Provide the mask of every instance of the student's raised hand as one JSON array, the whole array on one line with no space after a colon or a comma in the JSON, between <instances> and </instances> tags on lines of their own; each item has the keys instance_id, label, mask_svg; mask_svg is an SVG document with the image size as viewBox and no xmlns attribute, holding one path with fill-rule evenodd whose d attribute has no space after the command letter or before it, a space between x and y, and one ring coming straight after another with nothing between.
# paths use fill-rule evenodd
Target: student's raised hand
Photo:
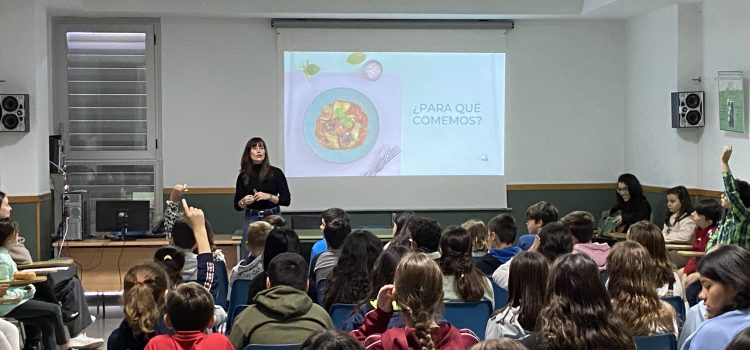
<instances>
[{"instance_id":1,"label":"student's raised hand","mask_svg":"<svg viewBox=\"0 0 750 350\"><path fill-rule=\"evenodd\" d=\"M724 145L723 148L721 159L722 163L728 164L729 161L733 150L731 146Z\"/></svg>"},{"instance_id":2,"label":"student's raised hand","mask_svg":"<svg viewBox=\"0 0 750 350\"><path fill-rule=\"evenodd\" d=\"M184 215L184 219L190 228L195 232L197 228L205 228L205 219L203 211L201 209L188 206L186 199L182 198L182 203Z\"/></svg>"},{"instance_id":3,"label":"student's raised hand","mask_svg":"<svg viewBox=\"0 0 750 350\"><path fill-rule=\"evenodd\" d=\"M182 197L184 193L188 191L187 186L186 184L178 184L173 187L173 188L170 194L170 201L173 202L179 202Z\"/></svg>"},{"instance_id":4,"label":"student's raised hand","mask_svg":"<svg viewBox=\"0 0 750 350\"><path fill-rule=\"evenodd\" d=\"M385 312L390 313L393 311L392 304L394 297L394 293L395 289L393 284L387 284L380 288L377 297L377 308Z\"/></svg>"}]
</instances>

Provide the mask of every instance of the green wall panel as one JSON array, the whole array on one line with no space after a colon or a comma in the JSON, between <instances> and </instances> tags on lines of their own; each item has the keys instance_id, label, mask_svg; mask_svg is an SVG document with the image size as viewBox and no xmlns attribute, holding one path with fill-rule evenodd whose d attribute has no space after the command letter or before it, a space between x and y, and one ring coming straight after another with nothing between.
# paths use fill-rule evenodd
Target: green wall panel
<instances>
[{"instance_id":1,"label":"green wall panel","mask_svg":"<svg viewBox=\"0 0 750 350\"><path fill-rule=\"evenodd\" d=\"M25 238L25 242L24 244L31 254L32 257L35 261L39 259L36 249L37 243L37 239L36 234L37 230L36 215L36 203L17 203L15 204L11 202L12 209L11 218L19 223L21 236Z\"/></svg>"}]
</instances>

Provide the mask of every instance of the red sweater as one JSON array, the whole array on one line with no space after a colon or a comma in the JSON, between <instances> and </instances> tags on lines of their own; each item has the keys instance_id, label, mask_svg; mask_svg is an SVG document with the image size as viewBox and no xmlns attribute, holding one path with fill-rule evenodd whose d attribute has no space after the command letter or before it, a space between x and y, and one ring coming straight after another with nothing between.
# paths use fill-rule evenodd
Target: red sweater
<instances>
[{"instance_id":1,"label":"red sweater","mask_svg":"<svg viewBox=\"0 0 750 350\"><path fill-rule=\"evenodd\" d=\"M216 333L208 334L201 331L179 331L172 335L160 335L153 338L149 341L144 350L231 350L235 350L225 335Z\"/></svg>"},{"instance_id":2,"label":"red sweater","mask_svg":"<svg viewBox=\"0 0 750 350\"><path fill-rule=\"evenodd\" d=\"M351 332L351 335L358 339L366 349L385 350L397 350L416 349L420 348L414 329L409 327L405 328L396 328L386 329L392 314L378 309L376 309L366 314L364 322L360 328ZM436 349L467 349L480 341L471 330L465 329L460 330L448 323L441 323L438 327L431 330L432 339Z\"/></svg>"},{"instance_id":3,"label":"red sweater","mask_svg":"<svg viewBox=\"0 0 750 350\"><path fill-rule=\"evenodd\" d=\"M716 231L717 227L718 226L714 225L703 229L696 225L695 236L692 246L692 251L705 251L708 241L711 235ZM692 257L688 260L684 268L683 273L689 275L697 271L697 258Z\"/></svg>"}]
</instances>

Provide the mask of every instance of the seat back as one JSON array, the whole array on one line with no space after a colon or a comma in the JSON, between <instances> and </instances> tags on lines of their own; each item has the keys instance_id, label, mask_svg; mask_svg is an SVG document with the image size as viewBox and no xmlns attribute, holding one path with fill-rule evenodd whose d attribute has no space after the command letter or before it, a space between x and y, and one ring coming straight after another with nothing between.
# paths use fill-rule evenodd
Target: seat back
<instances>
[{"instance_id":1,"label":"seat back","mask_svg":"<svg viewBox=\"0 0 750 350\"><path fill-rule=\"evenodd\" d=\"M483 300L476 302L445 302L444 317L449 323L460 329L464 328L469 329L475 333L480 340L484 340L486 326L492 312L492 308L491 303L487 300Z\"/></svg>"},{"instance_id":2,"label":"seat back","mask_svg":"<svg viewBox=\"0 0 750 350\"><path fill-rule=\"evenodd\" d=\"M296 350L300 349L301 344L248 344L243 350Z\"/></svg>"},{"instance_id":3,"label":"seat back","mask_svg":"<svg viewBox=\"0 0 750 350\"><path fill-rule=\"evenodd\" d=\"M682 322L684 322L686 315L684 302L680 296L668 296L666 297L662 297L661 299L670 304L675 310L677 315Z\"/></svg>"},{"instance_id":4,"label":"seat back","mask_svg":"<svg viewBox=\"0 0 750 350\"><path fill-rule=\"evenodd\" d=\"M238 305L231 309L230 310L232 316L230 320L229 316L228 316L226 325L225 330L226 328L225 333L227 335L231 334L231 332L234 320L242 311L248 307L250 306L246 304L241 304L243 305Z\"/></svg>"},{"instance_id":5,"label":"seat back","mask_svg":"<svg viewBox=\"0 0 750 350\"><path fill-rule=\"evenodd\" d=\"M502 288L493 281L491 283L493 288L495 309L496 310L506 306L508 303L509 295L507 290Z\"/></svg>"},{"instance_id":6,"label":"seat back","mask_svg":"<svg viewBox=\"0 0 750 350\"><path fill-rule=\"evenodd\" d=\"M326 279L323 279L316 283L316 295L317 303L320 305L324 305L325 292L326 284Z\"/></svg>"},{"instance_id":7,"label":"seat back","mask_svg":"<svg viewBox=\"0 0 750 350\"><path fill-rule=\"evenodd\" d=\"M248 301L249 288L252 282L251 280L235 280L232 285L231 294L229 300L227 311L226 330L226 334L229 334L234 319L237 315L235 312L235 308L240 305L246 304Z\"/></svg>"},{"instance_id":8,"label":"seat back","mask_svg":"<svg viewBox=\"0 0 750 350\"><path fill-rule=\"evenodd\" d=\"M215 305L219 305L226 310L227 308L228 280L229 280L227 271L226 262L218 260L220 261L214 261L215 278L217 285L212 294L214 298Z\"/></svg>"},{"instance_id":9,"label":"seat back","mask_svg":"<svg viewBox=\"0 0 750 350\"><path fill-rule=\"evenodd\" d=\"M346 320L352 312L355 306L354 304L333 304L329 310L329 314L331 318L336 329L342 330Z\"/></svg>"},{"instance_id":10,"label":"seat back","mask_svg":"<svg viewBox=\"0 0 750 350\"><path fill-rule=\"evenodd\" d=\"M636 336L635 340L636 350L677 350L677 342L676 338L674 334L668 333L670 334L660 334L649 336Z\"/></svg>"}]
</instances>

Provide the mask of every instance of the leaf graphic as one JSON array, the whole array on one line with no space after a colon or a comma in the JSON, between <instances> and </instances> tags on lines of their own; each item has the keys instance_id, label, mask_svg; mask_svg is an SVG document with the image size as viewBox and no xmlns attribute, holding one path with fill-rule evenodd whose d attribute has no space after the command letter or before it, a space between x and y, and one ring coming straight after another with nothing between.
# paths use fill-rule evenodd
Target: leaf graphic
<instances>
[{"instance_id":1,"label":"leaf graphic","mask_svg":"<svg viewBox=\"0 0 750 350\"><path fill-rule=\"evenodd\" d=\"M314 64L306 64L303 68L305 76L309 77L310 76L317 74L320 70L320 68L318 65Z\"/></svg>"},{"instance_id":2,"label":"leaf graphic","mask_svg":"<svg viewBox=\"0 0 750 350\"><path fill-rule=\"evenodd\" d=\"M366 58L366 54L362 52L354 52L348 56L347 61L350 64L354 65L362 63Z\"/></svg>"}]
</instances>

